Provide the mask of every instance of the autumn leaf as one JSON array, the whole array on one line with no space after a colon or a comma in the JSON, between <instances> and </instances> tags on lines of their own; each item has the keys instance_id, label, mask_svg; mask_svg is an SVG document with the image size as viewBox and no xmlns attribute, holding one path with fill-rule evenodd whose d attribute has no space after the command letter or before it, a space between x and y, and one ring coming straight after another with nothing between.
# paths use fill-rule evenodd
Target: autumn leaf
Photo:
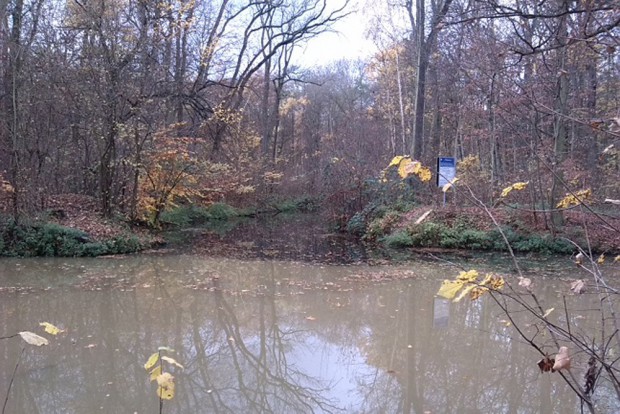
<instances>
[{"instance_id":1,"label":"autumn leaf","mask_svg":"<svg viewBox=\"0 0 620 414\"><path fill-rule=\"evenodd\" d=\"M454 302L458 302L461 300L470 293L473 289L477 287L475 284L471 283L459 292L461 293L452 301Z\"/></svg>"},{"instance_id":2,"label":"autumn leaf","mask_svg":"<svg viewBox=\"0 0 620 414\"><path fill-rule=\"evenodd\" d=\"M23 340L27 343L31 345L38 346L48 345L49 341L45 338L38 335L32 332L28 331L22 331L24 332L19 332L19 334Z\"/></svg>"},{"instance_id":3,"label":"autumn leaf","mask_svg":"<svg viewBox=\"0 0 620 414\"><path fill-rule=\"evenodd\" d=\"M576 193L567 194L564 198L557 203L556 208L567 208L578 205L588 200L591 196L591 189L585 189L576 192Z\"/></svg>"},{"instance_id":4,"label":"autumn leaf","mask_svg":"<svg viewBox=\"0 0 620 414\"><path fill-rule=\"evenodd\" d=\"M520 277L519 276L519 281L518 285L522 287L523 287L529 291L531 291L531 288L532 282L530 278Z\"/></svg>"},{"instance_id":5,"label":"autumn leaf","mask_svg":"<svg viewBox=\"0 0 620 414\"><path fill-rule=\"evenodd\" d=\"M575 262L577 265L581 265L582 264L585 257L583 253L579 252L575 257Z\"/></svg>"},{"instance_id":6,"label":"autumn leaf","mask_svg":"<svg viewBox=\"0 0 620 414\"><path fill-rule=\"evenodd\" d=\"M158 346L158 351L164 351L172 353L176 352L175 351L175 350L169 347L165 346L160 346L159 348Z\"/></svg>"},{"instance_id":7,"label":"autumn leaf","mask_svg":"<svg viewBox=\"0 0 620 414\"><path fill-rule=\"evenodd\" d=\"M548 356L545 356L543 359L539 360L537 364L541 372L550 372L552 369L555 363L555 359Z\"/></svg>"},{"instance_id":8,"label":"autumn leaf","mask_svg":"<svg viewBox=\"0 0 620 414\"><path fill-rule=\"evenodd\" d=\"M458 177L455 177L453 180L443 185L442 190L444 193L448 191L459 179Z\"/></svg>"},{"instance_id":9,"label":"autumn leaf","mask_svg":"<svg viewBox=\"0 0 620 414\"><path fill-rule=\"evenodd\" d=\"M161 359L162 360L167 362L172 365L179 367L180 369L184 369L184 367L174 359L170 357L164 356L162 356Z\"/></svg>"},{"instance_id":10,"label":"autumn leaf","mask_svg":"<svg viewBox=\"0 0 620 414\"><path fill-rule=\"evenodd\" d=\"M472 282L476 281L477 278L479 274L478 274L477 270L472 270L468 271L461 271L457 277L457 280L460 280L466 282Z\"/></svg>"},{"instance_id":11,"label":"autumn leaf","mask_svg":"<svg viewBox=\"0 0 620 414\"><path fill-rule=\"evenodd\" d=\"M316 317L311 316L307 316L305 319L309 321L315 321L316 319Z\"/></svg>"},{"instance_id":12,"label":"autumn leaf","mask_svg":"<svg viewBox=\"0 0 620 414\"><path fill-rule=\"evenodd\" d=\"M395 156L391 161L388 166L388 168L392 166L398 166L403 159L407 157L404 156Z\"/></svg>"},{"instance_id":13,"label":"autumn leaf","mask_svg":"<svg viewBox=\"0 0 620 414\"><path fill-rule=\"evenodd\" d=\"M52 324L47 322L43 322L39 323L39 325L44 327L45 332L55 336L59 333L61 333L65 331L60 329L59 328Z\"/></svg>"},{"instance_id":14,"label":"autumn leaf","mask_svg":"<svg viewBox=\"0 0 620 414\"><path fill-rule=\"evenodd\" d=\"M616 262L620 262L620 255L619 255L615 257L613 262L616 263Z\"/></svg>"},{"instance_id":15,"label":"autumn leaf","mask_svg":"<svg viewBox=\"0 0 620 414\"><path fill-rule=\"evenodd\" d=\"M604 264L605 262L605 255L603 254L601 254L597 260L597 263L600 264Z\"/></svg>"},{"instance_id":16,"label":"autumn leaf","mask_svg":"<svg viewBox=\"0 0 620 414\"><path fill-rule=\"evenodd\" d=\"M159 352L155 352L157 353L153 353L148 359L144 366L145 370L149 371L159 360Z\"/></svg>"},{"instance_id":17,"label":"autumn leaf","mask_svg":"<svg viewBox=\"0 0 620 414\"><path fill-rule=\"evenodd\" d=\"M401 178L405 178L409 176L415 170L416 166L417 165L408 158L403 158L405 159L402 159L398 167L398 173Z\"/></svg>"},{"instance_id":18,"label":"autumn leaf","mask_svg":"<svg viewBox=\"0 0 620 414\"><path fill-rule=\"evenodd\" d=\"M550 308L546 310L542 317L545 318L551 314L554 310L554 308Z\"/></svg>"},{"instance_id":19,"label":"autumn leaf","mask_svg":"<svg viewBox=\"0 0 620 414\"><path fill-rule=\"evenodd\" d=\"M158 388L157 393L158 397L163 400L169 400L173 399L175 391L174 377L169 373L165 372L167 373L163 373L156 378L158 384Z\"/></svg>"},{"instance_id":20,"label":"autumn leaf","mask_svg":"<svg viewBox=\"0 0 620 414\"><path fill-rule=\"evenodd\" d=\"M585 284L584 280L579 279L574 281L570 284L570 288L574 293L579 294L583 293L585 290Z\"/></svg>"},{"instance_id":21,"label":"autumn leaf","mask_svg":"<svg viewBox=\"0 0 620 414\"><path fill-rule=\"evenodd\" d=\"M461 280L444 280L437 294L439 296L443 297L447 299L453 299L462 287L464 286L465 282Z\"/></svg>"},{"instance_id":22,"label":"autumn leaf","mask_svg":"<svg viewBox=\"0 0 620 414\"><path fill-rule=\"evenodd\" d=\"M503 189L501 194L500 197L504 198L508 196L513 190L515 190L519 191L525 189L529 183L529 181L527 182L519 182L515 183L510 186Z\"/></svg>"},{"instance_id":23,"label":"autumn leaf","mask_svg":"<svg viewBox=\"0 0 620 414\"><path fill-rule=\"evenodd\" d=\"M155 381L159 375L160 376L162 373L162 369L161 365L158 365L150 371L150 381Z\"/></svg>"},{"instance_id":24,"label":"autumn leaf","mask_svg":"<svg viewBox=\"0 0 620 414\"><path fill-rule=\"evenodd\" d=\"M568 352L568 348L564 346L559 348L558 353L555 358L555 362L551 370L551 372L559 371L563 369L569 369L571 365L571 360Z\"/></svg>"}]
</instances>

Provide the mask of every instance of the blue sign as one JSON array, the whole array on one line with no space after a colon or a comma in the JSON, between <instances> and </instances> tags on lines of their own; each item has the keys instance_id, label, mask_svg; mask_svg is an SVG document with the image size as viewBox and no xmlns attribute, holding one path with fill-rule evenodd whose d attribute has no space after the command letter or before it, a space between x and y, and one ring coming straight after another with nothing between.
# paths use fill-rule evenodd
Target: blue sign
<instances>
[{"instance_id":1,"label":"blue sign","mask_svg":"<svg viewBox=\"0 0 620 414\"><path fill-rule=\"evenodd\" d=\"M438 187L442 187L446 184L453 181L456 176L456 162L455 158L451 157L439 157L437 161L437 183Z\"/></svg>"}]
</instances>

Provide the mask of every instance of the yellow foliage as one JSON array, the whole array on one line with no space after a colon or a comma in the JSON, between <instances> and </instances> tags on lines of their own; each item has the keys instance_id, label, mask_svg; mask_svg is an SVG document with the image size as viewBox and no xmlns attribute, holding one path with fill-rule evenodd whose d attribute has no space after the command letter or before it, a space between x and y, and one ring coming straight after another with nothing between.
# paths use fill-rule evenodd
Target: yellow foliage
<instances>
[{"instance_id":1,"label":"yellow foliage","mask_svg":"<svg viewBox=\"0 0 620 414\"><path fill-rule=\"evenodd\" d=\"M156 378L158 385L157 394L160 399L165 400L169 400L173 399L175 391L174 377L169 373L165 372L160 375Z\"/></svg>"},{"instance_id":2,"label":"yellow foliage","mask_svg":"<svg viewBox=\"0 0 620 414\"><path fill-rule=\"evenodd\" d=\"M444 280L436 295L449 299L453 299L454 302L458 302L469 294L471 300L475 300L490 289L497 290L502 289L505 284L504 279L500 276L489 274L486 275L483 281L477 282L479 274L475 269L468 271L463 271L453 280Z\"/></svg>"},{"instance_id":3,"label":"yellow foliage","mask_svg":"<svg viewBox=\"0 0 620 414\"><path fill-rule=\"evenodd\" d=\"M605 255L603 254L601 254L597 260L597 263L600 264L604 264L605 262Z\"/></svg>"},{"instance_id":4,"label":"yellow foliage","mask_svg":"<svg viewBox=\"0 0 620 414\"><path fill-rule=\"evenodd\" d=\"M460 280L466 282L475 282L479 274L478 274L477 270L461 271L457 277L457 280Z\"/></svg>"},{"instance_id":5,"label":"yellow foliage","mask_svg":"<svg viewBox=\"0 0 620 414\"><path fill-rule=\"evenodd\" d=\"M439 296L443 297L447 299L453 299L459 291L465 284L465 282L461 280L444 280L437 294Z\"/></svg>"},{"instance_id":6,"label":"yellow foliage","mask_svg":"<svg viewBox=\"0 0 620 414\"><path fill-rule=\"evenodd\" d=\"M145 370L150 370L159 360L159 352L155 352L157 353L153 353L148 359L144 366Z\"/></svg>"},{"instance_id":7,"label":"yellow foliage","mask_svg":"<svg viewBox=\"0 0 620 414\"><path fill-rule=\"evenodd\" d=\"M590 199L592 194L590 189L586 189L575 192L575 193L567 194L556 206L556 208L567 208L578 205Z\"/></svg>"},{"instance_id":8,"label":"yellow foliage","mask_svg":"<svg viewBox=\"0 0 620 414\"><path fill-rule=\"evenodd\" d=\"M425 167L418 161L413 160L408 156L395 156L391 161L387 168L394 166L398 166L398 173L401 178L406 178L411 175L415 175L423 182L427 182L431 180L432 174L429 168Z\"/></svg>"},{"instance_id":9,"label":"yellow foliage","mask_svg":"<svg viewBox=\"0 0 620 414\"><path fill-rule=\"evenodd\" d=\"M57 335L58 333L65 332L52 324L47 322L42 322L38 324L44 327L45 332L46 332L52 335Z\"/></svg>"},{"instance_id":10,"label":"yellow foliage","mask_svg":"<svg viewBox=\"0 0 620 414\"><path fill-rule=\"evenodd\" d=\"M620 255L616 256L614 259L614 263L619 262L620 262Z\"/></svg>"},{"instance_id":11,"label":"yellow foliage","mask_svg":"<svg viewBox=\"0 0 620 414\"><path fill-rule=\"evenodd\" d=\"M160 376L162 373L162 366L160 365L158 365L150 371L150 381L155 381L159 375Z\"/></svg>"},{"instance_id":12,"label":"yellow foliage","mask_svg":"<svg viewBox=\"0 0 620 414\"><path fill-rule=\"evenodd\" d=\"M503 189L501 195L502 199L503 198L509 195L509 193L513 191L513 190L517 190L519 191L525 189L529 183L529 181L527 182L519 182L515 183L510 186Z\"/></svg>"}]
</instances>

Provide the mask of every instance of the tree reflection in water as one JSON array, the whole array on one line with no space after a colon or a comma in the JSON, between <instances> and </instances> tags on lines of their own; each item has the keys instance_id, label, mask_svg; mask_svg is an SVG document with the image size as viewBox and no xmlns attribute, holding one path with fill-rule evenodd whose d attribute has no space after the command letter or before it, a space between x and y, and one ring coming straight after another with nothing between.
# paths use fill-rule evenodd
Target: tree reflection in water
<instances>
[{"instance_id":1,"label":"tree reflection in water","mask_svg":"<svg viewBox=\"0 0 620 414\"><path fill-rule=\"evenodd\" d=\"M344 282L346 278L364 272L397 272L397 268L336 267L262 261L207 261L185 256L109 260L46 262L45 270L73 280L73 285L43 290L41 285L29 294L0 290L0 336L36 329L40 321L56 322L69 330L46 347L26 350L7 405L7 413L158 413L155 386L149 382L142 365L152 350L164 344L177 350L186 370L176 372L177 396L163 407L165 413L323 413L327 412L366 413L420 413L429 412L488 413L576 412L578 403L569 389L552 374L538 372L537 355L515 339L491 301L436 305L434 295L443 269L415 267L421 278L383 283ZM0 395L5 391L22 344L7 339L0 346ZM20 273L25 280L41 271L41 262L20 262L19 269L3 263L0 274ZM553 281L540 281L546 306L559 306ZM604 412L618 412L618 403L597 390ZM571 321L576 330L597 323L584 310L582 319ZM576 376L587 362L574 355ZM581 309L596 308L595 304L581 303Z\"/></svg>"}]
</instances>

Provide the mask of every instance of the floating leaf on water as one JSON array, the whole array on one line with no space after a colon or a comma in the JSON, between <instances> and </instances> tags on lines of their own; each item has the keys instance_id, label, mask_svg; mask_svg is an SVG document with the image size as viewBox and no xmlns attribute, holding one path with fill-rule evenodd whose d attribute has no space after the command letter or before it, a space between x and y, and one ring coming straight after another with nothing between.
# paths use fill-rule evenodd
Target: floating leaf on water
<instances>
[{"instance_id":1,"label":"floating leaf on water","mask_svg":"<svg viewBox=\"0 0 620 414\"><path fill-rule=\"evenodd\" d=\"M60 329L59 328L52 324L47 322L42 322L38 324L44 327L45 332L46 332L52 335L56 335L59 333L61 333L65 331Z\"/></svg>"},{"instance_id":2,"label":"floating leaf on water","mask_svg":"<svg viewBox=\"0 0 620 414\"><path fill-rule=\"evenodd\" d=\"M550 308L546 310L542 317L545 318L554 311L554 308Z\"/></svg>"},{"instance_id":3,"label":"floating leaf on water","mask_svg":"<svg viewBox=\"0 0 620 414\"><path fill-rule=\"evenodd\" d=\"M49 341L45 338L38 335L32 332L28 331L22 331L24 332L19 332L19 334L23 340L27 343L31 345L38 346L48 345Z\"/></svg>"},{"instance_id":4,"label":"floating leaf on water","mask_svg":"<svg viewBox=\"0 0 620 414\"><path fill-rule=\"evenodd\" d=\"M179 367L180 369L184 369L184 366L179 363L174 359L167 356L162 356L161 358L162 360L167 362L172 365Z\"/></svg>"},{"instance_id":5,"label":"floating leaf on water","mask_svg":"<svg viewBox=\"0 0 620 414\"><path fill-rule=\"evenodd\" d=\"M574 293L579 294L583 293L585 290L585 281L581 279L571 282L570 288Z\"/></svg>"},{"instance_id":6,"label":"floating leaf on water","mask_svg":"<svg viewBox=\"0 0 620 414\"><path fill-rule=\"evenodd\" d=\"M145 370L149 371L159 360L159 352L155 352L157 353L153 353L148 359L144 366Z\"/></svg>"}]
</instances>

